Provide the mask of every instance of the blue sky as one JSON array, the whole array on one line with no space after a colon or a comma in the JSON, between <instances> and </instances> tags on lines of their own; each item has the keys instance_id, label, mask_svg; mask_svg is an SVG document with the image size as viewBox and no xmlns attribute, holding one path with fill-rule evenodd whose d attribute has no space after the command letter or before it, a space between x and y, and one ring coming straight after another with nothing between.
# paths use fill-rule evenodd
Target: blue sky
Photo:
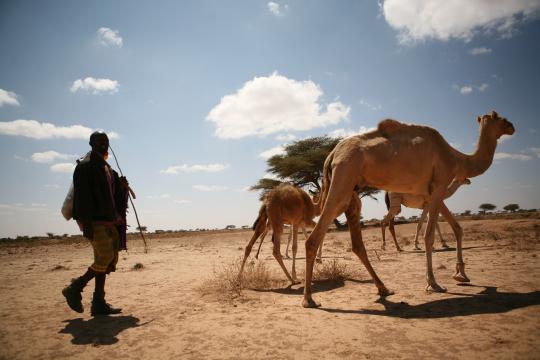
<instances>
[{"instance_id":1,"label":"blue sky","mask_svg":"<svg viewBox=\"0 0 540 360\"><path fill-rule=\"evenodd\" d=\"M430 1L419 0L353 1L246 1L91 1L5 1L0 3L0 166L0 236L39 235L48 232L77 234L76 224L63 220L59 210L70 183L74 159L88 151L88 134L94 129L104 129L112 135L111 143L137 195L136 205L143 224L154 229L221 228L228 224L251 225L259 209L258 194L244 190L266 174L265 157L290 141L323 134L344 135L365 131L386 117L432 126L461 152L472 153L479 132L475 118L494 109L514 123L517 134L499 143L495 162L485 174L472 179L472 185L460 189L447 203L452 211L477 210L482 202L492 202L500 208L511 202L526 208L540 208L540 143L539 139L540 87L540 1ZM384 201L365 200L362 215L368 219L384 215ZM406 210L405 215L417 214L417 210Z\"/></svg>"}]
</instances>

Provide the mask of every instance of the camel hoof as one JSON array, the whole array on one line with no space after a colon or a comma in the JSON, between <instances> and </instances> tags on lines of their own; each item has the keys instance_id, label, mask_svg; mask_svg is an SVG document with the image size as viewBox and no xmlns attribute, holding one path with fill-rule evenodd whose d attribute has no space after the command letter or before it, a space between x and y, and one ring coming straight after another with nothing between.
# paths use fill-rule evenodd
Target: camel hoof
<instances>
[{"instance_id":1,"label":"camel hoof","mask_svg":"<svg viewBox=\"0 0 540 360\"><path fill-rule=\"evenodd\" d=\"M438 285L439 284L436 283L432 284L428 284L426 287L426 292L430 292L443 293L447 292L447 289Z\"/></svg>"},{"instance_id":2,"label":"camel hoof","mask_svg":"<svg viewBox=\"0 0 540 360\"><path fill-rule=\"evenodd\" d=\"M315 262L316 260L316 263L322 263L322 259L320 258L316 258Z\"/></svg>"},{"instance_id":3,"label":"camel hoof","mask_svg":"<svg viewBox=\"0 0 540 360\"><path fill-rule=\"evenodd\" d=\"M445 243L440 246L444 249L449 249L450 247Z\"/></svg>"},{"instance_id":4,"label":"camel hoof","mask_svg":"<svg viewBox=\"0 0 540 360\"><path fill-rule=\"evenodd\" d=\"M307 299L304 299L302 305L305 308L317 308L321 306L321 304L316 302L311 298Z\"/></svg>"},{"instance_id":5,"label":"camel hoof","mask_svg":"<svg viewBox=\"0 0 540 360\"><path fill-rule=\"evenodd\" d=\"M458 282L462 283L467 282L467 283L471 281L470 280L465 274L459 273L457 273L453 275L453 279L457 281Z\"/></svg>"},{"instance_id":6,"label":"camel hoof","mask_svg":"<svg viewBox=\"0 0 540 360\"><path fill-rule=\"evenodd\" d=\"M414 248L414 250L423 250L417 245L415 245Z\"/></svg>"},{"instance_id":7,"label":"camel hoof","mask_svg":"<svg viewBox=\"0 0 540 360\"><path fill-rule=\"evenodd\" d=\"M404 250L400 248L397 248L398 253L399 252L402 252Z\"/></svg>"},{"instance_id":8,"label":"camel hoof","mask_svg":"<svg viewBox=\"0 0 540 360\"><path fill-rule=\"evenodd\" d=\"M301 283L302 282L297 279L295 277L291 282L291 286L293 285L297 285Z\"/></svg>"},{"instance_id":9,"label":"camel hoof","mask_svg":"<svg viewBox=\"0 0 540 360\"><path fill-rule=\"evenodd\" d=\"M378 289L378 295L382 297L385 297L396 294L392 291L388 289L385 287Z\"/></svg>"}]
</instances>

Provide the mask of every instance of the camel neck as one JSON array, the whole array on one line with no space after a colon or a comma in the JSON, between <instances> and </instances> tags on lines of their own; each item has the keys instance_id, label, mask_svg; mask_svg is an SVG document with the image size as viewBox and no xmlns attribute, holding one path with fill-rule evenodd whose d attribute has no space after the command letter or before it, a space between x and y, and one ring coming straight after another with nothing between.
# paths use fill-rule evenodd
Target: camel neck
<instances>
[{"instance_id":1,"label":"camel neck","mask_svg":"<svg viewBox=\"0 0 540 360\"><path fill-rule=\"evenodd\" d=\"M493 160L494 155L497 143L497 138L483 126L479 135L476 151L471 155L466 155L463 164L463 177L474 177L482 174L489 168Z\"/></svg>"}]
</instances>

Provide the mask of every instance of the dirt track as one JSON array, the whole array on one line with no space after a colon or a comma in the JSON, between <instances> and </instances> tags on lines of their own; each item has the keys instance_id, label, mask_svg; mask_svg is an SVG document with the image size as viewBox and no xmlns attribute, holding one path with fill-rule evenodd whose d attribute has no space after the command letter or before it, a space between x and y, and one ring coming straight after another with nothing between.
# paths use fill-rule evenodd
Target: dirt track
<instances>
[{"instance_id":1,"label":"dirt track","mask_svg":"<svg viewBox=\"0 0 540 360\"><path fill-rule=\"evenodd\" d=\"M108 301L125 309L122 315L111 317L91 318L88 312L93 283L83 293L86 312L81 315L68 310L60 291L70 278L81 274L90 263L92 249L85 243L0 248L0 359L69 358L167 359L174 358L355 358L538 358L540 354L540 248L533 230L539 219L463 221L466 270L472 282L466 286L456 284L452 277L455 261L455 251L439 251L434 254L434 269L438 282L449 289L446 294L429 294L425 292L425 253L411 251L415 224L397 226L400 243L409 251L397 254L390 242L386 251L379 251L380 232L374 227L363 232L371 260L379 276L396 294L381 301L363 266L351 251L348 232L329 233L325 240L324 262L336 260L355 271L355 277L342 281L314 283L315 299L322 302L322 308L314 310L301 308L302 284L287 289L285 282L271 289L245 290L240 298L228 301L228 294L201 294L200 286L225 264L241 256L243 247L251 235L250 231L166 238L152 241L149 254L143 254L140 242L131 242L131 251L121 256L119 270L110 277L106 286ZM261 250L263 262L271 269L273 279L285 279L271 253L270 241ZM299 268L301 277L305 266L303 240L299 246ZM454 245L448 224L441 225L450 245ZM137 262L145 267L138 272L131 269Z\"/></svg>"}]
</instances>

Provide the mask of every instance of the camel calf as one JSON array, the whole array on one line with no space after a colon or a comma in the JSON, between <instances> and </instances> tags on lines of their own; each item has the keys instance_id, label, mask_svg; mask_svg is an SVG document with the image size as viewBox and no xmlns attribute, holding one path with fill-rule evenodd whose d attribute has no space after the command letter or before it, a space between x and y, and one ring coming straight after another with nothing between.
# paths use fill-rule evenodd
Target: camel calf
<instances>
[{"instance_id":1,"label":"camel calf","mask_svg":"<svg viewBox=\"0 0 540 360\"><path fill-rule=\"evenodd\" d=\"M246 247L243 260L239 274L239 280L241 278L246 261L256 240L271 226L272 228L273 255L283 270L289 281L293 284L299 283L296 277L295 265L297 249L297 234L299 226L305 226L314 227L313 218L319 214L319 208L317 203L314 203L307 193L301 189L289 184L281 184L272 190L267 194L259 211L259 215L253 226L255 232ZM283 233L283 224L290 224L292 229L293 239L292 251L293 255L292 268L291 275L287 270L283 262L280 247L281 234Z\"/></svg>"},{"instance_id":2,"label":"camel calf","mask_svg":"<svg viewBox=\"0 0 540 360\"><path fill-rule=\"evenodd\" d=\"M401 205L411 208L419 209L423 210L417 225L415 237L415 249L420 250L418 243L418 237L424 221L427 216L429 208L429 196L390 192L386 192L385 197L385 201L388 212L381 222L382 238L382 249L385 250L385 227L388 226L397 250L402 251L397 242L394 227L394 219L401 211ZM471 183L469 179L454 179L447 189L445 196L445 199L453 195L461 185L465 184L468 185ZM442 248L449 248L442 236L438 222L436 220L435 226L441 240Z\"/></svg>"},{"instance_id":3,"label":"camel calf","mask_svg":"<svg viewBox=\"0 0 540 360\"><path fill-rule=\"evenodd\" d=\"M264 231L261 236L260 235L261 240L259 244L258 250L255 256L256 260L258 258L262 244L267 234L269 229L271 228L271 224L267 221L266 227ZM287 245L285 254L285 258L290 258L289 253L289 248L291 240L293 236L293 230L291 225L288 237ZM319 247L319 251L318 252L316 261L321 263L322 259L322 242ZM306 231L306 227L303 225L299 226L301 227L303 234L306 240L308 239L308 236Z\"/></svg>"}]
</instances>

